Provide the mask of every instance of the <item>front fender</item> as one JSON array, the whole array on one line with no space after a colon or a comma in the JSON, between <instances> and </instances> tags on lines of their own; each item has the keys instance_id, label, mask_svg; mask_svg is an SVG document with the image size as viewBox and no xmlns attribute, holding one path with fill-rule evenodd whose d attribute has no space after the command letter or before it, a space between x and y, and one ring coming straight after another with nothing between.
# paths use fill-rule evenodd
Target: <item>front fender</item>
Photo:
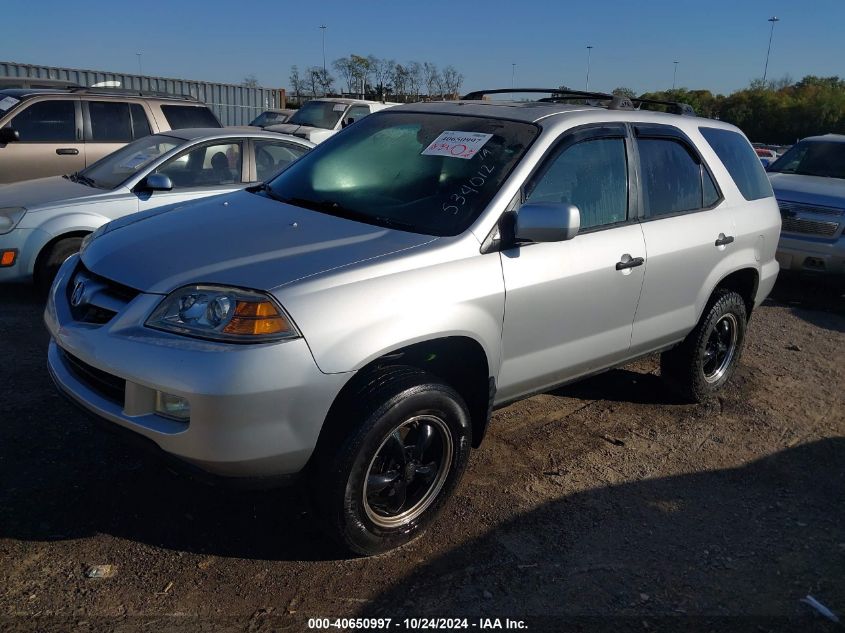
<instances>
[{"instance_id":1,"label":"front fender","mask_svg":"<svg viewBox=\"0 0 845 633\"><path fill-rule=\"evenodd\" d=\"M321 371L331 373L355 371L375 359L395 349L423 341L450 336L465 336L478 342L486 354L491 375L497 375L501 360L501 340L504 311L504 285L498 252L480 256L476 250L473 256L431 265L406 261L402 271L390 273L374 265L363 280L360 270L343 272L326 279L315 280L277 291L277 295L303 334Z\"/></svg>"},{"instance_id":2,"label":"front fender","mask_svg":"<svg viewBox=\"0 0 845 633\"><path fill-rule=\"evenodd\" d=\"M64 235L84 233L90 233L110 220L100 214L79 212L54 216L33 226L21 254L21 265L29 275L33 274L36 260L38 256L46 245L55 239Z\"/></svg>"}]
</instances>

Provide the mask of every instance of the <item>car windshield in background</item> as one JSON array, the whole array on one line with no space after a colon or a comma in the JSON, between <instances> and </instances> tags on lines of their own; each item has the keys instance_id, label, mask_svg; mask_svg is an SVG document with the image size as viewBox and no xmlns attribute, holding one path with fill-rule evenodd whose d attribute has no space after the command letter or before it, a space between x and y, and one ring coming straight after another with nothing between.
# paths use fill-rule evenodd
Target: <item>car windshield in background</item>
<instances>
[{"instance_id":1,"label":"car windshield in background","mask_svg":"<svg viewBox=\"0 0 845 633\"><path fill-rule=\"evenodd\" d=\"M79 173L94 186L106 189L114 189L151 162L184 142L180 139L164 135L153 135L136 140L93 164Z\"/></svg>"},{"instance_id":2,"label":"car windshield in background","mask_svg":"<svg viewBox=\"0 0 845 633\"><path fill-rule=\"evenodd\" d=\"M312 127L316 127L326 129L334 129L335 126L347 107L345 103L340 103L320 101L310 101L304 105L291 116L287 123Z\"/></svg>"},{"instance_id":3,"label":"car windshield in background","mask_svg":"<svg viewBox=\"0 0 845 633\"><path fill-rule=\"evenodd\" d=\"M769 166L768 171L782 173L845 179L845 142L817 141L802 141L795 145L780 158Z\"/></svg>"},{"instance_id":4,"label":"car windshield in background","mask_svg":"<svg viewBox=\"0 0 845 633\"><path fill-rule=\"evenodd\" d=\"M532 124L484 118L434 114L386 112L367 117L311 151L269 183L266 195L302 207L378 225L425 234L443 236L460 234L479 216L538 133L538 128Z\"/></svg>"}]
</instances>

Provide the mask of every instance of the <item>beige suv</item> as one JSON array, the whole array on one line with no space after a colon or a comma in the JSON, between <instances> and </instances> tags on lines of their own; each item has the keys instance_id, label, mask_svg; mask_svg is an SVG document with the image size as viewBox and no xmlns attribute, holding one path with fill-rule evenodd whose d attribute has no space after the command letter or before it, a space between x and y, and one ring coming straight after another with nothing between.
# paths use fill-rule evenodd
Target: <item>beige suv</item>
<instances>
[{"instance_id":1,"label":"beige suv","mask_svg":"<svg viewBox=\"0 0 845 633\"><path fill-rule=\"evenodd\" d=\"M189 97L125 90L85 88L0 90L0 184L76 172L135 139L154 133L173 129L221 127L220 123L207 106Z\"/></svg>"}]
</instances>

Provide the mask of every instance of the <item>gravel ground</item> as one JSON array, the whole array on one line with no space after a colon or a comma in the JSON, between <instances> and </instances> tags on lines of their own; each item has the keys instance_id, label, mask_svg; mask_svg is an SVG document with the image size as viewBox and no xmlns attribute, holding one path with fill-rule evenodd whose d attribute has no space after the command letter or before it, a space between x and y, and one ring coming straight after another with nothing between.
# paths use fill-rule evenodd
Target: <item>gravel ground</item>
<instances>
[{"instance_id":1,"label":"gravel ground","mask_svg":"<svg viewBox=\"0 0 845 633\"><path fill-rule=\"evenodd\" d=\"M529 620L530 630L828 630L841 630L799 600L808 594L845 616L845 299L839 287L790 278L779 281L772 298L754 314L741 367L721 396L699 406L679 403L663 388L653 356L570 387L528 399L498 411L484 445L475 452L459 491L430 532L402 550L369 559L345 559L318 534L296 490L245 492L207 487L170 473L158 462L94 427L57 394L45 370L46 338L39 301L26 289L0 286L0 629L155 631L183 630L234 631L307 630L307 617L547 617ZM85 571L101 564L108 578L88 579Z\"/></svg>"}]
</instances>

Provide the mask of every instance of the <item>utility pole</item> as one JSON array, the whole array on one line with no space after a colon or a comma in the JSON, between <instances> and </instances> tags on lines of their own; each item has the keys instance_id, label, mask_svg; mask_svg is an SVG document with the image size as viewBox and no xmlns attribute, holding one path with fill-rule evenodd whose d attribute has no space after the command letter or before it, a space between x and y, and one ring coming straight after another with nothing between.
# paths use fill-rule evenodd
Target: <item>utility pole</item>
<instances>
[{"instance_id":1,"label":"utility pole","mask_svg":"<svg viewBox=\"0 0 845 633\"><path fill-rule=\"evenodd\" d=\"M137 52L136 54L137 58L139 71L139 75L143 74L142 70L141 59L142 54L141 52Z\"/></svg>"},{"instance_id":2,"label":"utility pole","mask_svg":"<svg viewBox=\"0 0 845 633\"><path fill-rule=\"evenodd\" d=\"M320 27L322 34L322 47L323 65L324 75L326 72L326 66L325 43L325 33L327 26L322 24Z\"/></svg>"},{"instance_id":3,"label":"utility pole","mask_svg":"<svg viewBox=\"0 0 845 633\"><path fill-rule=\"evenodd\" d=\"M766 21L771 22L770 38L769 40L764 71L763 80L764 86L766 79L767 75L767 71L769 60L769 56L770 54L774 27L776 22L780 21L778 17L773 16Z\"/></svg>"},{"instance_id":4,"label":"utility pole","mask_svg":"<svg viewBox=\"0 0 845 633\"><path fill-rule=\"evenodd\" d=\"M673 62L674 66L673 77L672 90L674 91L676 87L676 80L677 70L679 62L677 61Z\"/></svg>"},{"instance_id":5,"label":"utility pole","mask_svg":"<svg viewBox=\"0 0 845 633\"><path fill-rule=\"evenodd\" d=\"M587 59L586 79L585 86L585 91L588 91L589 89L590 67L591 51L594 48L591 44L586 46L588 52Z\"/></svg>"},{"instance_id":6,"label":"utility pole","mask_svg":"<svg viewBox=\"0 0 845 633\"><path fill-rule=\"evenodd\" d=\"M514 63L512 63L512 80L511 84L512 90L515 86L515 70L516 64Z\"/></svg>"}]
</instances>

